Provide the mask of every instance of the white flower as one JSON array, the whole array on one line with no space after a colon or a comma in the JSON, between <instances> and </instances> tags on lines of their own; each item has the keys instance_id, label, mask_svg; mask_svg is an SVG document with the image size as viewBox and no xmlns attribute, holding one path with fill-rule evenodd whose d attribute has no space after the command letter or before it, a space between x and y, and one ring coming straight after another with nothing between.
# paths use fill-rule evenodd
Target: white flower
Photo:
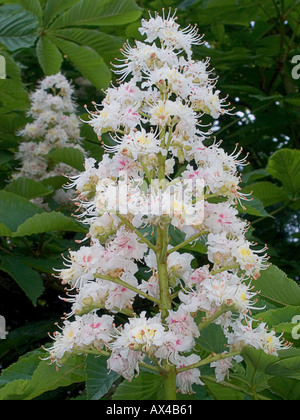
<instances>
[{"instance_id":1,"label":"white flower","mask_svg":"<svg viewBox=\"0 0 300 420\"><path fill-rule=\"evenodd\" d=\"M48 154L52 149L57 149L69 147L75 148L84 153L84 151L80 145L80 122L76 115L76 106L73 100L74 89L62 74L58 74L45 77L39 84L35 92L31 93L30 97L31 101L31 107L27 114L34 120L17 133L25 139L20 144L15 158L21 160L21 165L17 172L13 175L13 179L24 177L39 181L58 175L75 175L79 172L65 164L52 164L50 169ZM61 203L61 194L54 196L54 199L58 198L58 202ZM46 207L44 202L41 200L41 206ZM69 201L64 201L65 205Z\"/></svg>"},{"instance_id":2,"label":"white flower","mask_svg":"<svg viewBox=\"0 0 300 420\"><path fill-rule=\"evenodd\" d=\"M170 330L177 334L179 334L187 336L191 336L196 338L200 336L199 330L192 316L184 310L183 306L181 304L177 312L170 310L169 315L166 319L168 325Z\"/></svg>"},{"instance_id":3,"label":"white flower","mask_svg":"<svg viewBox=\"0 0 300 420\"><path fill-rule=\"evenodd\" d=\"M63 284L69 284L73 287L80 287L86 282L94 279L94 275L99 267L101 263L101 256L103 255L104 249L99 243L95 243L90 247L83 246L77 251L70 251L69 261L67 258L66 260L67 264L66 264L68 268L61 270L59 277L62 281Z\"/></svg>"},{"instance_id":4,"label":"white flower","mask_svg":"<svg viewBox=\"0 0 300 420\"><path fill-rule=\"evenodd\" d=\"M49 352L49 357L52 363L56 362L59 366L65 355L69 355L73 352L84 354L88 348L96 348L99 350L105 346L107 342L111 341L111 335L114 331L113 322L114 320L112 316L106 315L100 317L95 314L88 314L81 317L75 317L74 321L65 321L61 331L54 334L54 345L46 350Z\"/></svg>"},{"instance_id":5,"label":"white flower","mask_svg":"<svg viewBox=\"0 0 300 420\"><path fill-rule=\"evenodd\" d=\"M223 232L230 234L235 237L239 237L244 233L246 229L247 223L238 218L238 210L230 204L226 203L221 203L217 204L205 203L205 225L212 233L216 234L220 234Z\"/></svg>"},{"instance_id":6,"label":"white flower","mask_svg":"<svg viewBox=\"0 0 300 420\"><path fill-rule=\"evenodd\" d=\"M232 332L227 333L228 342L231 347L237 348L241 348L248 345L253 347L257 349L262 349L267 354L278 356L278 351L291 347L287 344L281 339L283 334L277 337L274 331L269 332L265 323L260 323L256 328L253 325L254 320L250 318L246 325L239 321L236 321L232 326Z\"/></svg>"},{"instance_id":7,"label":"white flower","mask_svg":"<svg viewBox=\"0 0 300 420\"><path fill-rule=\"evenodd\" d=\"M144 292L149 294L149 296L151 296L155 298L160 298L160 290L159 283L158 274L154 272L154 274L150 277L148 281L142 280L141 284L139 285L139 289Z\"/></svg>"},{"instance_id":8,"label":"white flower","mask_svg":"<svg viewBox=\"0 0 300 420\"><path fill-rule=\"evenodd\" d=\"M226 376L228 380L229 378L229 372L233 365L233 359L231 358L225 358L227 359L222 359L212 363L209 365L213 368L215 368L215 373L217 382L223 382Z\"/></svg>"},{"instance_id":9,"label":"white flower","mask_svg":"<svg viewBox=\"0 0 300 420\"><path fill-rule=\"evenodd\" d=\"M247 242L242 243L237 249L233 250L233 255L239 264L241 269L246 271L244 272L255 279L257 279L260 275L260 271L268 267L264 264L268 259L266 254L260 256L257 254L264 252L266 248L256 251L250 249L250 244Z\"/></svg>"},{"instance_id":10,"label":"white flower","mask_svg":"<svg viewBox=\"0 0 300 420\"><path fill-rule=\"evenodd\" d=\"M136 130L131 132L127 135L125 135L118 146L116 146L115 150L123 155L128 156L136 160L141 157L150 154L157 154L160 150L160 141L155 134L151 132L147 133L145 129L141 128L141 130Z\"/></svg>"},{"instance_id":11,"label":"white flower","mask_svg":"<svg viewBox=\"0 0 300 420\"><path fill-rule=\"evenodd\" d=\"M194 393L192 386L195 384L200 385L204 385L200 378L201 374L198 368L193 368L195 369L190 369L179 373L176 377L176 384L179 390L183 394L190 394ZM201 360L199 356L193 354L187 357L181 356L180 361L176 365L177 368L183 368L193 364L197 363Z\"/></svg>"},{"instance_id":12,"label":"white flower","mask_svg":"<svg viewBox=\"0 0 300 420\"><path fill-rule=\"evenodd\" d=\"M139 317L129 319L129 322L125 324L123 329L119 331L115 341L110 345L113 350L117 350L122 355L127 355L130 350L143 350L148 351L153 348L154 349L161 346L164 342L166 333L161 321L159 314L152 318L146 318L146 313L142 312Z\"/></svg>"},{"instance_id":13,"label":"white flower","mask_svg":"<svg viewBox=\"0 0 300 420\"><path fill-rule=\"evenodd\" d=\"M141 34L147 36L145 42L151 43L159 37L161 41L163 41L167 48L172 48L179 51L184 50L190 59L192 53L191 48L193 44L200 45L201 38L198 34L197 28L189 26L181 31L179 24L177 24L173 16L171 15L160 17L157 13L154 18L150 15L149 21L142 19L142 26L139 30Z\"/></svg>"},{"instance_id":14,"label":"white flower","mask_svg":"<svg viewBox=\"0 0 300 420\"><path fill-rule=\"evenodd\" d=\"M130 382L134 378L135 372L139 373L139 361L142 361L144 359L144 355L140 352L132 350L129 350L126 355L126 357L121 354L120 352L113 350L110 357L107 361L107 366L108 370L112 370L117 373L121 375Z\"/></svg>"}]
</instances>

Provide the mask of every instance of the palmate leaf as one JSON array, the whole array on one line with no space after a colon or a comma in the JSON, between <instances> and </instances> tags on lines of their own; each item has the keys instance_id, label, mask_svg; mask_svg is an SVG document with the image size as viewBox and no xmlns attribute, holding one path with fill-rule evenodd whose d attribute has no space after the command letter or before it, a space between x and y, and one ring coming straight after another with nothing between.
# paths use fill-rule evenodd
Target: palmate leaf
<instances>
[{"instance_id":1,"label":"palmate leaf","mask_svg":"<svg viewBox=\"0 0 300 420\"><path fill-rule=\"evenodd\" d=\"M46 196L53 192L52 188L46 187L41 183L25 177L14 179L4 190L26 198L30 200L34 198Z\"/></svg>"},{"instance_id":2,"label":"palmate leaf","mask_svg":"<svg viewBox=\"0 0 300 420\"><path fill-rule=\"evenodd\" d=\"M95 51L109 64L113 58L120 54L120 47L125 41L123 38L111 35L94 29L82 28L74 27L76 28L53 29L48 31L49 34L69 41L74 42L82 46L87 46L91 48Z\"/></svg>"},{"instance_id":3,"label":"palmate leaf","mask_svg":"<svg viewBox=\"0 0 300 420\"><path fill-rule=\"evenodd\" d=\"M18 362L14 363L4 370L3 371L0 377L0 386L4 386L11 382L15 380L24 380L26 381L31 379L34 372L40 362L39 357L42 357L44 351L40 349L34 350L24 355L19 358Z\"/></svg>"},{"instance_id":4,"label":"palmate leaf","mask_svg":"<svg viewBox=\"0 0 300 420\"><path fill-rule=\"evenodd\" d=\"M0 4L9 3L13 3L19 5L20 5L26 10L30 12L35 16L37 17L39 21L41 21L43 13L42 6L40 0L8 0L10 1L4 0L0 0Z\"/></svg>"},{"instance_id":5,"label":"palmate leaf","mask_svg":"<svg viewBox=\"0 0 300 420\"><path fill-rule=\"evenodd\" d=\"M282 149L275 152L271 157L268 163L267 170L272 176L280 181L288 193L291 198L294 199L300 194L300 150Z\"/></svg>"},{"instance_id":6,"label":"palmate leaf","mask_svg":"<svg viewBox=\"0 0 300 420\"><path fill-rule=\"evenodd\" d=\"M299 401L300 399L300 383L299 379L295 379L283 377L272 377L268 382L270 387L270 391L276 394L285 400L294 401L292 400Z\"/></svg>"},{"instance_id":7,"label":"palmate leaf","mask_svg":"<svg viewBox=\"0 0 300 420\"><path fill-rule=\"evenodd\" d=\"M36 16L19 5L11 4L0 6L0 43L6 46L9 51L15 51L21 48L27 48L32 46L37 38L38 32L38 21Z\"/></svg>"},{"instance_id":8,"label":"palmate leaf","mask_svg":"<svg viewBox=\"0 0 300 420\"><path fill-rule=\"evenodd\" d=\"M71 147L64 147L66 148L54 149L46 156L50 159L56 162L64 163L80 171L84 171L84 164L85 158L83 152L78 149Z\"/></svg>"},{"instance_id":9,"label":"palmate leaf","mask_svg":"<svg viewBox=\"0 0 300 420\"><path fill-rule=\"evenodd\" d=\"M57 369L55 364L51 365L46 361L40 361L38 357L47 357L47 353L40 350L32 352L20 358L18 362L3 372L2 380L14 379L0 389L0 400L32 400L38 397L44 393L62 387L66 387L76 383L84 382L86 378L85 373L85 356L71 357L67 359L63 366Z\"/></svg>"},{"instance_id":10,"label":"palmate leaf","mask_svg":"<svg viewBox=\"0 0 300 420\"><path fill-rule=\"evenodd\" d=\"M288 202L289 198L284 188L278 186L270 182L266 181L257 182L248 186L244 189L245 193L249 193L253 192L253 196L257 198L263 203L264 207L266 207L282 202Z\"/></svg>"},{"instance_id":11,"label":"palmate leaf","mask_svg":"<svg viewBox=\"0 0 300 420\"><path fill-rule=\"evenodd\" d=\"M269 302L273 303L276 307L289 306L300 306L300 289L296 282L288 278L286 274L277 267L275 265L271 265L267 270L262 270L259 278L252 283L256 291L259 292L261 297Z\"/></svg>"},{"instance_id":12,"label":"palmate leaf","mask_svg":"<svg viewBox=\"0 0 300 420\"><path fill-rule=\"evenodd\" d=\"M233 390L228 388L222 384L210 382L207 378L204 378L203 381L208 389L210 394L214 397L214 399L218 401L243 401L245 398L245 394L239 391Z\"/></svg>"},{"instance_id":13,"label":"palmate leaf","mask_svg":"<svg viewBox=\"0 0 300 420\"><path fill-rule=\"evenodd\" d=\"M42 209L36 206L23 197L17 195L10 192L5 191L1 190L0 193L0 224L5 225L7 229L11 232L15 232L21 224L34 215L42 213L43 211ZM3 235L2 231L0 234Z\"/></svg>"},{"instance_id":14,"label":"palmate leaf","mask_svg":"<svg viewBox=\"0 0 300 420\"><path fill-rule=\"evenodd\" d=\"M132 382L124 381L118 387L112 398L114 400L164 400L163 380L161 376L149 373L141 372L138 377L133 379Z\"/></svg>"},{"instance_id":15,"label":"palmate leaf","mask_svg":"<svg viewBox=\"0 0 300 420\"><path fill-rule=\"evenodd\" d=\"M134 0L82 0L76 4L56 19L51 26L51 28L61 28L71 26L80 26L123 25L136 20L140 17L141 11Z\"/></svg>"},{"instance_id":16,"label":"palmate leaf","mask_svg":"<svg viewBox=\"0 0 300 420\"><path fill-rule=\"evenodd\" d=\"M111 371L109 372L107 368L107 363L106 359L93 356L88 354L86 362L86 384L87 396L89 400L100 400L110 389L114 382L118 379L120 375L115 372Z\"/></svg>"},{"instance_id":17,"label":"palmate leaf","mask_svg":"<svg viewBox=\"0 0 300 420\"><path fill-rule=\"evenodd\" d=\"M18 227L17 231L13 235L13 237L21 237L28 236L34 234L38 234L46 232L60 231L64 232L65 231L77 232L82 233L86 232L83 226L76 222L70 217L66 216L60 212L44 212L41 214L37 214L32 217L28 219L22 224Z\"/></svg>"},{"instance_id":18,"label":"palmate leaf","mask_svg":"<svg viewBox=\"0 0 300 420\"><path fill-rule=\"evenodd\" d=\"M0 269L8 274L15 280L19 287L23 290L26 295L31 301L34 306L37 304L37 300L42 294L44 290L43 282L39 274L24 263L21 258L16 257L4 256L0 256Z\"/></svg>"},{"instance_id":19,"label":"palmate leaf","mask_svg":"<svg viewBox=\"0 0 300 420\"><path fill-rule=\"evenodd\" d=\"M110 71L105 63L103 59L96 51L91 48L86 46L82 46L72 42L53 36L49 36L50 41L52 41L73 64L79 70L81 74L91 82L96 88L100 90L104 88L107 88L111 79L111 75Z\"/></svg>"},{"instance_id":20,"label":"palmate leaf","mask_svg":"<svg viewBox=\"0 0 300 420\"><path fill-rule=\"evenodd\" d=\"M0 110L1 114L12 111L24 111L28 109L29 105L29 97L28 93L24 87L21 83L11 79L4 80L0 80L0 93L1 91L0 100Z\"/></svg>"},{"instance_id":21,"label":"palmate leaf","mask_svg":"<svg viewBox=\"0 0 300 420\"><path fill-rule=\"evenodd\" d=\"M60 212L45 212L40 207L36 206L23 197L3 190L0 193L0 236L19 237L29 236L33 234L38 234L46 232L60 231L85 232L84 227L69 217Z\"/></svg>"},{"instance_id":22,"label":"palmate leaf","mask_svg":"<svg viewBox=\"0 0 300 420\"><path fill-rule=\"evenodd\" d=\"M39 38L36 49L39 63L43 70L45 75L49 75L56 74L60 71L63 60L62 55L59 50L53 42L46 36L43 36Z\"/></svg>"},{"instance_id":23,"label":"palmate leaf","mask_svg":"<svg viewBox=\"0 0 300 420\"><path fill-rule=\"evenodd\" d=\"M57 15L62 13L66 10L73 6L81 0L47 0L47 1L44 12L44 25L47 26Z\"/></svg>"}]
</instances>

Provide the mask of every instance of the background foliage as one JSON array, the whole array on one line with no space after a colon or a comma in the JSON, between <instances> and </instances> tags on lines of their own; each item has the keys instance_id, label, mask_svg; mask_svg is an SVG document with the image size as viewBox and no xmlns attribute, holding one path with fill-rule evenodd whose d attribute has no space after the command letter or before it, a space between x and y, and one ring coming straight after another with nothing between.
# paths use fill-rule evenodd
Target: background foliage
<instances>
[{"instance_id":1,"label":"background foliage","mask_svg":"<svg viewBox=\"0 0 300 420\"><path fill-rule=\"evenodd\" d=\"M47 331L54 330L54 323L64 311L64 304L57 296L63 293L60 283L51 276L54 267L62 267L61 253L66 253L74 240L84 237L84 229L70 215L70 210L59 207L50 199L66 180L60 177L39 183L24 179L10 183L10 174L19 166L14 156L21 138L15 133L27 123L26 111L29 107L29 94L42 77L62 71L75 86L80 115L85 116L84 103L101 102L102 92L115 77L110 68L110 62L121 55L119 50L127 38L133 46L134 39L142 39L138 31L141 16L147 17L148 12L170 7L178 9L177 15L182 27L196 23L205 36L206 43L194 51L196 59L211 58L211 64L219 75L218 88L228 95L236 110L236 115L223 117L213 128L218 141L224 140L223 146L230 154L238 143L249 156L249 164L242 172L243 192L253 192L253 200L247 203L246 210L240 209L241 215L252 222L249 238L260 244L267 243L273 266L254 284L266 309L259 316L279 333L284 330L286 339L292 340L293 318L300 311L300 262L299 258L300 222L300 79L293 77L293 57L300 55L300 2L296 0L137 0L0 0L0 54L7 59L7 80L0 80L0 235L0 313L7 318L8 339L0 341L0 359L3 370L0 380L0 399L56 399L77 398L98 399L103 398L128 399L161 398L160 377L144 372L130 384L122 382L112 394L111 386L120 382L118 376L105 374L105 361L91 357L72 359L57 373L54 366L49 367L37 357L45 355L37 346L48 342ZM201 371L206 387L197 389L195 399L239 399L250 398L299 399L300 352L299 343L295 342L294 348L281 355L280 360L253 349L244 349L244 364L226 387L216 383L210 369ZM222 338L214 327L202 333L197 345L203 356L213 351L222 351ZM101 160L102 151L97 139L88 126L82 124L83 147L90 156ZM56 161L68 163L76 169L82 169L83 156L62 153L56 150L50 157ZM29 201L37 197L46 197L52 211L46 212ZM201 263L201 246L196 256Z\"/></svg>"}]
</instances>

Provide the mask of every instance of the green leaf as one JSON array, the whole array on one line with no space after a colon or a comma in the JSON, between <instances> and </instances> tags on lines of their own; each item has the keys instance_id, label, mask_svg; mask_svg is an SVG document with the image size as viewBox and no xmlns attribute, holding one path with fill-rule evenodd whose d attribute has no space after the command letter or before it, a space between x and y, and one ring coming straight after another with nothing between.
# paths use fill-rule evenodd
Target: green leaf
<instances>
[{"instance_id":1,"label":"green leaf","mask_svg":"<svg viewBox=\"0 0 300 420\"><path fill-rule=\"evenodd\" d=\"M31 199L39 197L43 197L48 195L52 193L52 189L46 187L41 183L28 178L22 177L23 178L18 178L10 183L4 190L26 198L30 200Z\"/></svg>"},{"instance_id":2,"label":"green leaf","mask_svg":"<svg viewBox=\"0 0 300 420\"><path fill-rule=\"evenodd\" d=\"M274 376L285 377L297 379L299 380L300 378L300 356L295 356L297 357L293 357L285 358L274 363L267 368L266 371L269 375Z\"/></svg>"},{"instance_id":3,"label":"green leaf","mask_svg":"<svg viewBox=\"0 0 300 420\"><path fill-rule=\"evenodd\" d=\"M276 394L283 398L283 399L291 401L299 401L300 399L300 383L299 379L294 379L283 377L274 377L269 380L270 390L271 392Z\"/></svg>"},{"instance_id":4,"label":"green leaf","mask_svg":"<svg viewBox=\"0 0 300 420\"><path fill-rule=\"evenodd\" d=\"M55 149L48 153L48 158L56 162L64 163L80 171L84 171L84 164L85 158L83 153L78 149L71 147L64 147L66 148Z\"/></svg>"},{"instance_id":5,"label":"green leaf","mask_svg":"<svg viewBox=\"0 0 300 420\"><path fill-rule=\"evenodd\" d=\"M40 362L39 357L45 356L45 351L38 349L39 350L34 350L28 353L23 356L21 356L17 362L12 364L7 368L2 371L0 378L0 386L3 386L12 381L17 380L25 380L27 381L31 379L34 372Z\"/></svg>"},{"instance_id":6,"label":"green leaf","mask_svg":"<svg viewBox=\"0 0 300 420\"><path fill-rule=\"evenodd\" d=\"M281 149L273 154L269 160L267 170L272 176L280 181L289 194L291 198L296 198L299 193L300 195L300 150L285 149Z\"/></svg>"},{"instance_id":7,"label":"green leaf","mask_svg":"<svg viewBox=\"0 0 300 420\"><path fill-rule=\"evenodd\" d=\"M270 182L266 181L263 181L252 184L244 189L245 193L249 193L253 192L253 195L257 198L263 203L264 207L266 207L282 202L288 202L289 200L286 191L282 188Z\"/></svg>"},{"instance_id":8,"label":"green leaf","mask_svg":"<svg viewBox=\"0 0 300 420\"><path fill-rule=\"evenodd\" d=\"M7 366L11 363L12 359L14 361L19 357L23 355L34 346L39 346L42 340L44 341L49 339L48 332L54 332L56 329L55 323L58 319L54 317L46 320L37 321L33 322L28 322L23 326L15 328L9 332L5 340L0 340L0 356L1 362ZM0 386L2 385L0 381ZM45 351L43 356L44 358Z\"/></svg>"},{"instance_id":9,"label":"green leaf","mask_svg":"<svg viewBox=\"0 0 300 420\"><path fill-rule=\"evenodd\" d=\"M45 179L41 181L42 185L43 185L48 188L53 188L54 190L61 189L66 182L67 181L66 177L62 176L53 176L55 177L50 177Z\"/></svg>"},{"instance_id":10,"label":"green leaf","mask_svg":"<svg viewBox=\"0 0 300 420\"><path fill-rule=\"evenodd\" d=\"M300 313L300 306L286 306L286 307L275 309L271 309L265 312L261 312L257 315L253 316L254 319L259 319L266 323L269 327L275 327L283 323L291 323L294 316L299 315ZM296 325L294 324L290 324L294 327Z\"/></svg>"},{"instance_id":11,"label":"green leaf","mask_svg":"<svg viewBox=\"0 0 300 420\"><path fill-rule=\"evenodd\" d=\"M2 151L0 155L0 167L7 164L9 162L13 160L14 158L14 154L11 153L7 151Z\"/></svg>"},{"instance_id":12,"label":"green leaf","mask_svg":"<svg viewBox=\"0 0 300 420\"><path fill-rule=\"evenodd\" d=\"M88 400L98 400L102 398L110 389L115 381L119 378L120 375L112 371L109 372L107 368L107 360L102 358L97 358L91 355L87 355L86 374L86 388L87 392Z\"/></svg>"},{"instance_id":13,"label":"green leaf","mask_svg":"<svg viewBox=\"0 0 300 420\"><path fill-rule=\"evenodd\" d=\"M74 5L80 1L78 0L48 0L44 11L44 25L47 26L51 21L53 19L59 14L60 14Z\"/></svg>"},{"instance_id":14,"label":"green leaf","mask_svg":"<svg viewBox=\"0 0 300 420\"><path fill-rule=\"evenodd\" d=\"M241 355L245 361L248 366L250 365L255 375L259 373L265 373L266 369L270 366L279 359L275 356L269 355L265 353L262 349L256 349L253 347L248 346L243 348Z\"/></svg>"},{"instance_id":15,"label":"green leaf","mask_svg":"<svg viewBox=\"0 0 300 420\"><path fill-rule=\"evenodd\" d=\"M86 231L84 227L78 223L74 221L71 217L66 216L60 212L44 212L41 214L37 214L32 217L27 219L23 224L19 225L17 231L12 235L15 237L19 237L28 236L34 234L38 234L46 232L63 231L79 232L83 233Z\"/></svg>"},{"instance_id":16,"label":"green leaf","mask_svg":"<svg viewBox=\"0 0 300 420\"><path fill-rule=\"evenodd\" d=\"M46 360L40 362L32 375L30 380L18 379L8 383L2 388L0 390L0 400L32 400L46 392L62 387L66 387L76 383L84 382L85 378L85 358L77 356L78 357L72 357L67 359L63 366L56 370L56 364L49 365ZM47 358L47 354L45 351L45 355Z\"/></svg>"},{"instance_id":17,"label":"green leaf","mask_svg":"<svg viewBox=\"0 0 300 420\"><path fill-rule=\"evenodd\" d=\"M0 3L12 3L20 5L26 10L30 12L34 15L40 20L41 20L43 12L42 7L40 0L0 0Z\"/></svg>"},{"instance_id":18,"label":"green leaf","mask_svg":"<svg viewBox=\"0 0 300 420\"><path fill-rule=\"evenodd\" d=\"M80 383L86 381L85 368L85 356L75 356L67 359L63 366L57 369L55 364L49 365L46 361L42 361L38 366L29 382L26 392L25 400L31 400L44 393L62 387L67 387L75 383Z\"/></svg>"},{"instance_id":19,"label":"green leaf","mask_svg":"<svg viewBox=\"0 0 300 420\"><path fill-rule=\"evenodd\" d=\"M39 38L36 49L39 63L44 71L45 75L49 75L56 74L60 71L63 60L63 58L59 50L45 35Z\"/></svg>"},{"instance_id":20,"label":"green leaf","mask_svg":"<svg viewBox=\"0 0 300 420\"><path fill-rule=\"evenodd\" d=\"M204 378L203 381L208 389L210 393L214 398L215 400L224 401L243 401L245 398L245 394L239 391L238 391L228 388L222 384L210 382L210 381Z\"/></svg>"},{"instance_id":21,"label":"green leaf","mask_svg":"<svg viewBox=\"0 0 300 420\"><path fill-rule=\"evenodd\" d=\"M272 217L264 208L264 206L261 200L256 197L251 196L249 199L245 200L242 201L242 205L240 204L239 203L237 207L240 213L244 213L255 216L260 217ZM246 193L247 192L243 190L243 192L245 192Z\"/></svg>"},{"instance_id":22,"label":"green leaf","mask_svg":"<svg viewBox=\"0 0 300 420\"><path fill-rule=\"evenodd\" d=\"M191 7L195 4L196 4L201 1L199 0L184 0L178 5L178 9L181 10L185 10Z\"/></svg>"},{"instance_id":23,"label":"green leaf","mask_svg":"<svg viewBox=\"0 0 300 420\"><path fill-rule=\"evenodd\" d=\"M300 289L296 282L288 278L286 274L277 267L275 265L271 265L267 270L262 270L259 278L252 283L256 291L260 292L260 296L266 300L278 306L300 306Z\"/></svg>"},{"instance_id":24,"label":"green leaf","mask_svg":"<svg viewBox=\"0 0 300 420\"><path fill-rule=\"evenodd\" d=\"M68 10L55 20L51 27L52 28L60 28L70 26L83 26L120 25L124 25L130 22L134 21L140 17L141 12L134 0L81 0L81 1Z\"/></svg>"},{"instance_id":25,"label":"green leaf","mask_svg":"<svg viewBox=\"0 0 300 420\"><path fill-rule=\"evenodd\" d=\"M16 81L11 79L1 80L0 78L0 111L1 113L13 111L26 111L29 106L29 97L28 93L25 89L21 83L16 83Z\"/></svg>"},{"instance_id":26,"label":"green leaf","mask_svg":"<svg viewBox=\"0 0 300 420\"><path fill-rule=\"evenodd\" d=\"M243 348L241 355L246 363L246 379L248 383L249 388L253 391L260 392L268 388L268 382L269 376L266 371L269 366L278 360L278 358L274 356L266 354L262 349L256 349L252 347L248 346Z\"/></svg>"},{"instance_id":27,"label":"green leaf","mask_svg":"<svg viewBox=\"0 0 300 420\"><path fill-rule=\"evenodd\" d=\"M120 384L115 392L112 397L113 400L163 400L164 393L163 384L163 378L159 375L148 373L141 372L138 377L133 379L132 382L124 381Z\"/></svg>"},{"instance_id":28,"label":"green leaf","mask_svg":"<svg viewBox=\"0 0 300 420\"><path fill-rule=\"evenodd\" d=\"M19 379L11 382L10 382L2 388L0 390L0 400L14 400L14 401L18 400L22 400L23 395L26 393L26 389L28 385L29 381L23 379Z\"/></svg>"},{"instance_id":29,"label":"green leaf","mask_svg":"<svg viewBox=\"0 0 300 420\"><path fill-rule=\"evenodd\" d=\"M196 339L196 343L208 352L219 353L223 353L226 349L227 341L222 329L220 326L212 323L206 328L201 331L200 337Z\"/></svg>"},{"instance_id":30,"label":"green leaf","mask_svg":"<svg viewBox=\"0 0 300 420\"><path fill-rule=\"evenodd\" d=\"M200 25L205 25L213 23L220 23L230 25L249 26L249 22L256 19L257 14L259 13L259 9L256 4L252 1L243 0L243 2L238 2L235 0L199 0L191 3L199 6L194 8L196 17L194 17ZM180 5L189 4L190 1L187 0Z\"/></svg>"},{"instance_id":31,"label":"green leaf","mask_svg":"<svg viewBox=\"0 0 300 420\"><path fill-rule=\"evenodd\" d=\"M31 203L25 198L9 192L1 190L0 193L0 223L4 224L11 232L15 232L21 224L25 222L28 219L35 215L43 212L43 210Z\"/></svg>"},{"instance_id":32,"label":"green leaf","mask_svg":"<svg viewBox=\"0 0 300 420\"><path fill-rule=\"evenodd\" d=\"M49 35L49 39L61 50L80 72L83 76L89 80L96 88L100 90L104 88L107 88L111 79L111 75L110 71L104 61L102 57L95 51L89 47L83 46L78 45L78 44L55 37Z\"/></svg>"},{"instance_id":33,"label":"green leaf","mask_svg":"<svg viewBox=\"0 0 300 420\"><path fill-rule=\"evenodd\" d=\"M124 43L125 40L123 38L104 33L98 30L88 29L84 28L84 29L75 27L77 28L58 29L49 31L49 34L64 39L74 42L83 46L87 46L91 48L99 54L109 64L114 56L115 57L120 54L120 48Z\"/></svg>"},{"instance_id":34,"label":"green leaf","mask_svg":"<svg viewBox=\"0 0 300 420\"><path fill-rule=\"evenodd\" d=\"M35 307L36 306L37 300L42 294L44 290L43 282L39 274L23 263L21 258L6 256L1 256L0 270L4 271L10 275L24 292L31 301Z\"/></svg>"},{"instance_id":35,"label":"green leaf","mask_svg":"<svg viewBox=\"0 0 300 420\"><path fill-rule=\"evenodd\" d=\"M13 51L23 48L31 47L37 39L38 29L38 22L36 16L29 12L19 5L10 5L12 4L0 7L0 41L8 50Z\"/></svg>"},{"instance_id":36,"label":"green leaf","mask_svg":"<svg viewBox=\"0 0 300 420\"><path fill-rule=\"evenodd\" d=\"M216 23L211 25L211 30L213 34L216 38L218 41L223 42L225 33L225 29L224 25L220 23Z\"/></svg>"},{"instance_id":37,"label":"green leaf","mask_svg":"<svg viewBox=\"0 0 300 420\"><path fill-rule=\"evenodd\" d=\"M83 233L86 231L84 227L69 217L60 212L46 212L33 204L23 197L3 190L0 193L0 236L20 237L47 232L60 231L82 232Z\"/></svg>"}]
</instances>

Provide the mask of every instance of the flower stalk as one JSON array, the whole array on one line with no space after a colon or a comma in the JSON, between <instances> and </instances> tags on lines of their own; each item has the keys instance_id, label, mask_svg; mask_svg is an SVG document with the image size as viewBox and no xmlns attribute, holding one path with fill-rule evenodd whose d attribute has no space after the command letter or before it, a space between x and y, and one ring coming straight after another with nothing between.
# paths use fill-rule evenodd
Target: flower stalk
<instances>
[{"instance_id":1,"label":"flower stalk","mask_svg":"<svg viewBox=\"0 0 300 420\"><path fill-rule=\"evenodd\" d=\"M216 143L206 146L212 132L201 131L200 119L203 113L215 119L231 111L216 89L216 79L210 79L209 60L198 62L192 59L192 46L201 44L201 39L196 28L190 27L181 30L173 15L163 13L163 18L158 15L142 21L141 34L146 36L145 44L137 41L134 49L127 42L122 50L124 58L115 65L120 85L108 89L101 108L95 103L88 122L99 138L108 132L114 141L114 145L103 145L107 151L99 164L93 159L85 159L85 172L69 180L79 193L78 205L83 223L89 226L88 240L90 244L70 253L58 275L62 283L77 291L65 300L72 303L72 312L67 316L62 329L54 335L54 344L49 350L51 361L59 364L67 356L75 353L88 354L92 351L107 358L107 367L131 382L140 372L139 367L144 367L162 375L166 400L175 400L177 392L193 394L193 385L203 385L200 368L208 364L215 369L216 382L223 382L241 359L236 357L247 344L272 355L286 347L281 339L263 323L257 323L251 316L256 300L251 284L267 266L266 247L257 252L245 236L249 224L238 216L237 204L248 198L240 192L238 168L246 164L237 148L230 156ZM219 325L227 341L225 353L211 355L202 361L196 349L201 332L213 324ZM205 253L199 259L196 251L184 252L189 244L201 244ZM177 229L181 231L183 241L171 247L171 237ZM116 311L128 318L121 325L115 316ZM174 169L184 163L183 170ZM148 302L144 308L142 299Z\"/></svg>"}]
</instances>

